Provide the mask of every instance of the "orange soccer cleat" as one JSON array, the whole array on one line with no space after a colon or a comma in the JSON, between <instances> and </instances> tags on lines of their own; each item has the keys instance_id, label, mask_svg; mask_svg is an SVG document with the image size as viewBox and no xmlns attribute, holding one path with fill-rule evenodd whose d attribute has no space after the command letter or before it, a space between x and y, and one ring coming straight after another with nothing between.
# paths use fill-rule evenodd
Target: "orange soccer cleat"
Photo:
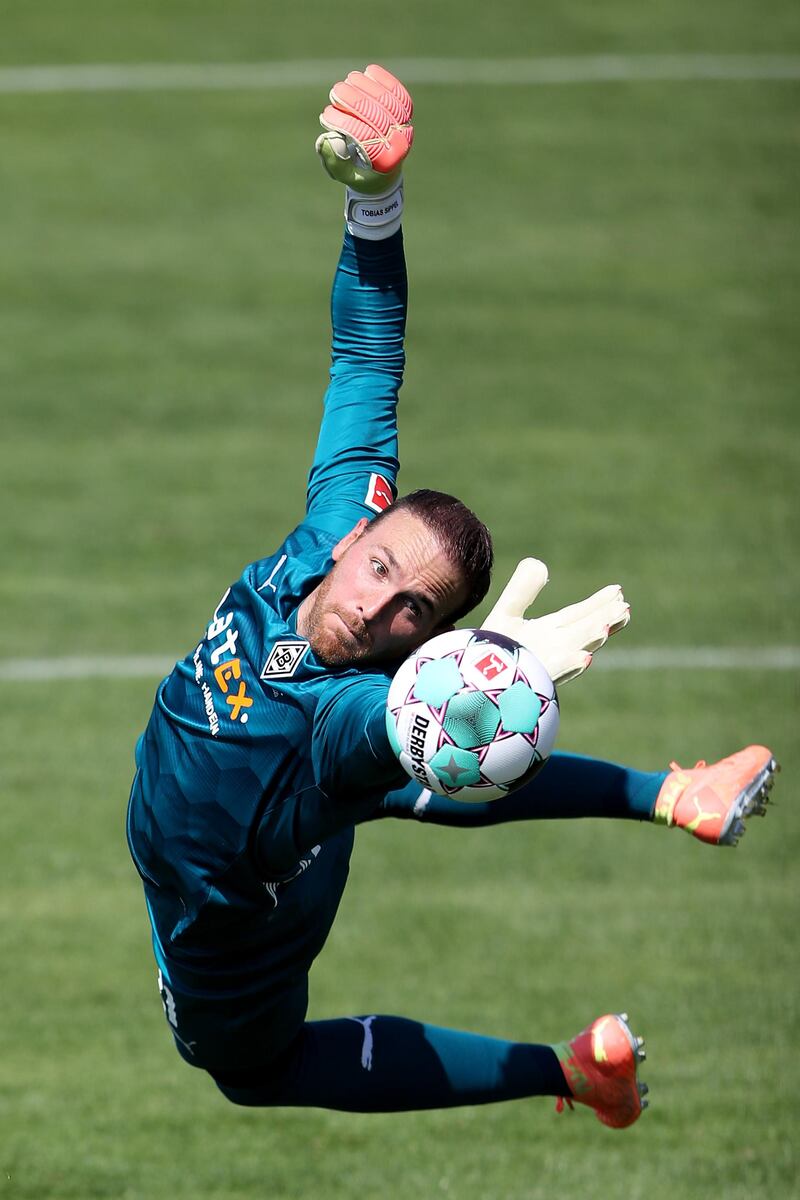
<instances>
[{"instance_id":1,"label":"orange soccer cleat","mask_svg":"<svg viewBox=\"0 0 800 1200\"><path fill-rule=\"evenodd\" d=\"M635 1036L629 1027L627 1013L603 1015L569 1042L557 1044L554 1048L571 1092L571 1096L559 1098L556 1110L563 1111L564 1099L571 1109L573 1099L594 1108L599 1121L613 1128L624 1128L634 1123L647 1105L647 1085L637 1079L638 1064L645 1059L644 1041Z\"/></svg>"},{"instance_id":2,"label":"orange soccer cleat","mask_svg":"<svg viewBox=\"0 0 800 1200\"><path fill-rule=\"evenodd\" d=\"M752 814L765 815L770 792L778 765L770 750L764 746L753 745L710 765L700 761L693 769L684 770L675 763L670 764L672 769L662 786L654 808L653 821L685 829L699 839L710 844L736 845L745 830L744 820Z\"/></svg>"}]
</instances>

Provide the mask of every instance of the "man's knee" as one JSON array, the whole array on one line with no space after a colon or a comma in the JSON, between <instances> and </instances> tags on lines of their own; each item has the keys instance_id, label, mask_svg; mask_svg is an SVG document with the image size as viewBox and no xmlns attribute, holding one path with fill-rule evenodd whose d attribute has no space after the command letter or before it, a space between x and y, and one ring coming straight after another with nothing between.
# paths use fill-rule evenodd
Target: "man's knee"
<instances>
[{"instance_id":1,"label":"man's knee","mask_svg":"<svg viewBox=\"0 0 800 1200\"><path fill-rule=\"evenodd\" d=\"M222 1095L233 1104L245 1107L267 1107L276 1105L281 1102L275 1097L274 1090L266 1082L258 1086L246 1087L237 1087L222 1082L217 1076L211 1075Z\"/></svg>"},{"instance_id":2,"label":"man's knee","mask_svg":"<svg viewBox=\"0 0 800 1200\"><path fill-rule=\"evenodd\" d=\"M289 1096L292 1085L297 1076L302 1055L302 1030L290 1045L280 1054L263 1065L237 1071L226 1071L210 1070L209 1073L220 1091L231 1103L246 1107L269 1107L290 1103Z\"/></svg>"}]
</instances>

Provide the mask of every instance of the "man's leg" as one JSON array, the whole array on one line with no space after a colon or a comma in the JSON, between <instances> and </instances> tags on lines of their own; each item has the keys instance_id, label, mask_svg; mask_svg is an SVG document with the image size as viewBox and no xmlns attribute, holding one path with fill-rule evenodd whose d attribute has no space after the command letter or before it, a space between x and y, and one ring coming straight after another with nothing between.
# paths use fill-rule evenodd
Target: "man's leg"
<instances>
[{"instance_id":1,"label":"man's leg","mask_svg":"<svg viewBox=\"0 0 800 1200\"><path fill-rule=\"evenodd\" d=\"M224 1094L238 1104L308 1106L363 1112L396 1111L449 1107L540 1095L568 1095L569 1091L556 1053L551 1046L516 1043L438 1027L395 1016L375 1015L306 1023L288 1051L263 1071L230 1074L212 1072Z\"/></svg>"},{"instance_id":2,"label":"man's leg","mask_svg":"<svg viewBox=\"0 0 800 1200\"><path fill-rule=\"evenodd\" d=\"M556 1046L512 1042L433 1026L394 1016L375 1015L307 1023L288 1050L265 1070L234 1073L212 1073L222 1093L233 1102L247 1106L289 1106L318 1107L356 1112L396 1112L479 1104L546 1095L575 1099L594 1108L602 1122L619 1127L632 1123L641 1113L646 1086L637 1082L637 1066L644 1056L641 1040L634 1037L624 1016L606 1015L573 1040Z\"/></svg>"},{"instance_id":3,"label":"man's leg","mask_svg":"<svg viewBox=\"0 0 800 1200\"><path fill-rule=\"evenodd\" d=\"M531 781L500 800L479 804L463 803L422 790L414 782L387 795L373 817L403 817L452 826L476 827L522 820L598 817L651 821L684 829L700 840L713 844L736 845L745 830L744 820L753 815L764 815L778 765L768 747L750 746L714 764L701 763L687 771L672 763L670 772L642 772L629 767L572 754L554 752L544 769Z\"/></svg>"},{"instance_id":4,"label":"man's leg","mask_svg":"<svg viewBox=\"0 0 800 1200\"><path fill-rule=\"evenodd\" d=\"M652 820L657 799L667 776L666 772L643 772L617 764L568 753L554 752L546 765L533 780L507 796L491 802L468 804L423 791L414 782L387 795L375 817L401 817L454 826L484 826L511 821L592 817L640 820Z\"/></svg>"}]
</instances>

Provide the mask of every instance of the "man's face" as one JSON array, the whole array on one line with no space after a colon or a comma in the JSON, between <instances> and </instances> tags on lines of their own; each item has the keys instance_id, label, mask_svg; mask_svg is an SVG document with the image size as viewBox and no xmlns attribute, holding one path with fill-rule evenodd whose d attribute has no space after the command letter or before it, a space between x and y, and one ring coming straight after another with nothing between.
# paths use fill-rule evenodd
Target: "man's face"
<instances>
[{"instance_id":1,"label":"man's face","mask_svg":"<svg viewBox=\"0 0 800 1200\"><path fill-rule=\"evenodd\" d=\"M333 550L334 567L302 604L298 617L298 632L307 638L317 659L330 666L399 661L446 625L448 615L466 599L466 587L461 574L442 551L435 536L421 519L402 509L381 520L375 529L363 519Z\"/></svg>"}]
</instances>

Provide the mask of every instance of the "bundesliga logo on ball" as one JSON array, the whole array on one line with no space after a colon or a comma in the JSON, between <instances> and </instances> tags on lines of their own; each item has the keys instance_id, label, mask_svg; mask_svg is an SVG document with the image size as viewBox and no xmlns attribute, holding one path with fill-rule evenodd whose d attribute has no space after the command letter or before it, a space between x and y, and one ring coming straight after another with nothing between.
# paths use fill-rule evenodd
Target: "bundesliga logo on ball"
<instances>
[{"instance_id":1,"label":"bundesliga logo on ball","mask_svg":"<svg viewBox=\"0 0 800 1200\"><path fill-rule=\"evenodd\" d=\"M544 667L530 651L503 635L487 631L463 629L443 634L428 641L404 662L393 679L388 696L386 720L389 739L405 771L422 786L460 801L475 802L495 800L534 776L551 754L559 728L559 707L554 685Z\"/></svg>"}]
</instances>

